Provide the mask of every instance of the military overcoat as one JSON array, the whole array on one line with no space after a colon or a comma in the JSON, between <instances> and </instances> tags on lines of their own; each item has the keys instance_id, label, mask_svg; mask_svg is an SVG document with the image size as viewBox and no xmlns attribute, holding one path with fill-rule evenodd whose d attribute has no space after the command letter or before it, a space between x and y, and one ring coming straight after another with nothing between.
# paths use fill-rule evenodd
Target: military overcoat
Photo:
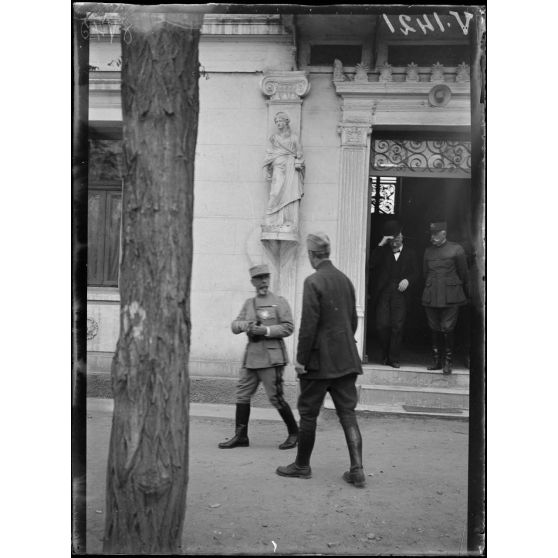
<instances>
[{"instance_id":1,"label":"military overcoat","mask_svg":"<svg viewBox=\"0 0 558 558\"><path fill-rule=\"evenodd\" d=\"M362 374L362 367L354 336L357 328L357 318L354 287L348 277L335 267L330 260L324 260L318 266L315 272L305 279L303 290L303 307L297 347L297 361L304 366L307 372L303 377L309 379L329 379L351 374Z\"/></svg>"}]
</instances>

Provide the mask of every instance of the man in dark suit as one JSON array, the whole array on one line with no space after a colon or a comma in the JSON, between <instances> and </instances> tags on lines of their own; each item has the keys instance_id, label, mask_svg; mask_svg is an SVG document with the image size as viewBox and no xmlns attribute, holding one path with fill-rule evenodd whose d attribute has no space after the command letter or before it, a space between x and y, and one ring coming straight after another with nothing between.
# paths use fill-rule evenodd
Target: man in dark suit
<instances>
[{"instance_id":1,"label":"man in dark suit","mask_svg":"<svg viewBox=\"0 0 558 558\"><path fill-rule=\"evenodd\" d=\"M469 291L468 269L466 255L461 245L447 240L446 223L442 221L430 222L431 245L425 250L423 262L423 271L425 278L425 285L422 297L422 302L432 334L433 363L427 370L434 370L443 369L443 374L451 374L454 337L453 333L457 322L459 307L466 304ZM439 340L441 334L444 339L444 358L442 363Z\"/></svg>"},{"instance_id":2,"label":"man in dark suit","mask_svg":"<svg viewBox=\"0 0 558 558\"><path fill-rule=\"evenodd\" d=\"M307 240L308 255L311 265L317 271L305 279L303 290L303 307L298 340L296 369L300 380L300 393L298 404L300 419L297 456L295 462L287 466L278 467L277 474L288 477L311 478L310 459L315 440L316 422L326 394L330 393L346 438L350 459L350 470L343 474L344 480L359 488L365 486L365 476L362 463L362 440L355 413L358 397L356 386L357 375L363 372L354 337L357 327L357 318L354 287L349 279L333 265L329 258L330 250L330 239L323 233L309 234Z\"/></svg>"},{"instance_id":3,"label":"man in dark suit","mask_svg":"<svg viewBox=\"0 0 558 558\"><path fill-rule=\"evenodd\" d=\"M382 353L382 363L387 364L395 368L400 368L400 356L403 331L406 316L409 291L419 277L415 252L410 248L403 245L402 226L395 220L386 222L384 229L384 235L377 248L373 251L371 265L372 276L375 281L376 323Z\"/></svg>"}]
</instances>

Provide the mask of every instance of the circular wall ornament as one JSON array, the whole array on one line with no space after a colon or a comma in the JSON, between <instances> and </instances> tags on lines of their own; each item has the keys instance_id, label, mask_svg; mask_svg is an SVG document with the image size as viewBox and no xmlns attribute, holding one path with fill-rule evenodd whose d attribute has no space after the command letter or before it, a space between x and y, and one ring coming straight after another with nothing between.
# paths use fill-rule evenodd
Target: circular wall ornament
<instances>
[{"instance_id":1,"label":"circular wall ornament","mask_svg":"<svg viewBox=\"0 0 558 558\"><path fill-rule=\"evenodd\" d=\"M440 84L433 87L430 91L428 97L428 101L431 106L438 107L443 107L447 105L451 99L452 94L451 90L448 86L444 84Z\"/></svg>"},{"instance_id":2,"label":"circular wall ornament","mask_svg":"<svg viewBox=\"0 0 558 558\"><path fill-rule=\"evenodd\" d=\"M99 327L97 322L92 318L88 317L87 320L87 339L90 340L94 338L97 335Z\"/></svg>"}]
</instances>

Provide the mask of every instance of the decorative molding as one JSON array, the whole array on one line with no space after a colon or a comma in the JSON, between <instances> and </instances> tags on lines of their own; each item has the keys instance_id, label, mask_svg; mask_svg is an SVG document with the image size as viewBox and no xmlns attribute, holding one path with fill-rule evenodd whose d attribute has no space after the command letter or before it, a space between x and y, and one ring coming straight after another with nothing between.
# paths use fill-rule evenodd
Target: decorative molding
<instances>
[{"instance_id":1,"label":"decorative molding","mask_svg":"<svg viewBox=\"0 0 558 558\"><path fill-rule=\"evenodd\" d=\"M448 175L456 173L462 176L470 176L471 170L471 142L444 140L399 140L375 139L372 143L372 168L375 170L388 172L395 175L403 173L408 174L409 171L436 174L443 173Z\"/></svg>"},{"instance_id":2,"label":"decorative molding","mask_svg":"<svg viewBox=\"0 0 558 558\"><path fill-rule=\"evenodd\" d=\"M310 92L310 85L306 73L302 71L277 71L265 74L261 81L260 86L263 93L266 96L272 101L299 101Z\"/></svg>"},{"instance_id":3,"label":"decorative molding","mask_svg":"<svg viewBox=\"0 0 558 558\"><path fill-rule=\"evenodd\" d=\"M205 14L201 31L201 35L279 35L290 34L283 23L282 16L266 14L265 15L253 14L246 15L240 14Z\"/></svg>"},{"instance_id":4,"label":"decorative molding","mask_svg":"<svg viewBox=\"0 0 558 558\"><path fill-rule=\"evenodd\" d=\"M345 81L349 79L344 75L343 70L343 66L342 62L338 59L334 59L333 70L333 80L334 82L339 81Z\"/></svg>"},{"instance_id":5,"label":"decorative molding","mask_svg":"<svg viewBox=\"0 0 558 558\"><path fill-rule=\"evenodd\" d=\"M418 69L418 65L412 63L406 66L406 81L409 82L418 82L419 80Z\"/></svg>"},{"instance_id":6,"label":"decorative molding","mask_svg":"<svg viewBox=\"0 0 558 558\"><path fill-rule=\"evenodd\" d=\"M368 75L367 73L369 69L368 65L367 65L363 63L358 63L356 66L356 72L354 77L354 81L359 82L368 82Z\"/></svg>"},{"instance_id":7,"label":"decorative molding","mask_svg":"<svg viewBox=\"0 0 558 558\"><path fill-rule=\"evenodd\" d=\"M292 31L285 24L284 16L271 14L205 14L201 28L201 35L275 35L292 35ZM96 14L93 12L84 20L81 31L85 39L90 36L96 40L107 40L120 42L121 27L129 32L133 39L133 30L127 20L126 13L100 13Z\"/></svg>"},{"instance_id":8,"label":"decorative molding","mask_svg":"<svg viewBox=\"0 0 558 558\"><path fill-rule=\"evenodd\" d=\"M456 78L456 82L463 83L461 82L466 82L466 83L470 82L470 69L469 65L464 62L458 66Z\"/></svg>"},{"instance_id":9,"label":"decorative molding","mask_svg":"<svg viewBox=\"0 0 558 558\"><path fill-rule=\"evenodd\" d=\"M341 97L342 123L365 123L376 126L394 125L400 127L415 126L470 126L470 82L446 82L434 84L429 81L407 82L403 81L381 82L371 82L339 81L332 84L335 91ZM450 95L444 96L452 101L448 104L433 106L429 105L429 95L433 88L438 86L448 86Z\"/></svg>"},{"instance_id":10,"label":"decorative molding","mask_svg":"<svg viewBox=\"0 0 558 558\"><path fill-rule=\"evenodd\" d=\"M433 87L428 96L428 102L430 106L441 108L447 106L450 101L452 96L451 89L445 84L441 83Z\"/></svg>"},{"instance_id":11,"label":"decorative molding","mask_svg":"<svg viewBox=\"0 0 558 558\"><path fill-rule=\"evenodd\" d=\"M381 82L376 81L360 82L349 81L335 82L333 84L337 94L346 97L352 97L357 98L363 102L370 102L372 97L376 101L381 100L376 97L384 98L391 95L403 96L420 95L426 94L432 89L433 85L430 81L407 82L401 79L401 81ZM464 82L455 82L443 81L452 90L452 94L456 94L470 96L470 83Z\"/></svg>"},{"instance_id":12,"label":"decorative molding","mask_svg":"<svg viewBox=\"0 0 558 558\"><path fill-rule=\"evenodd\" d=\"M390 82L393 80L392 73L392 66L386 62L379 68L380 73L379 80L381 82Z\"/></svg>"},{"instance_id":13,"label":"decorative molding","mask_svg":"<svg viewBox=\"0 0 558 558\"><path fill-rule=\"evenodd\" d=\"M444 66L438 62L432 66L432 72L430 77L430 81L433 82L440 81L444 81Z\"/></svg>"},{"instance_id":14,"label":"decorative molding","mask_svg":"<svg viewBox=\"0 0 558 558\"><path fill-rule=\"evenodd\" d=\"M341 135L341 143L343 146L358 147L367 147L368 137L371 133L372 128L370 124L359 124L352 122L344 122L338 125L338 131Z\"/></svg>"}]
</instances>

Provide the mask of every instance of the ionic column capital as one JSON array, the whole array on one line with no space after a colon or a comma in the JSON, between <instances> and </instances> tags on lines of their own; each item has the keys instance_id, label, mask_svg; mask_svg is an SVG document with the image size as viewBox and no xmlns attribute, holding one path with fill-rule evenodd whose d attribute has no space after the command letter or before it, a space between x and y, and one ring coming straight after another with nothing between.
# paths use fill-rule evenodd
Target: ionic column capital
<instances>
[{"instance_id":1,"label":"ionic column capital","mask_svg":"<svg viewBox=\"0 0 558 558\"><path fill-rule=\"evenodd\" d=\"M270 101L295 102L299 101L310 92L310 84L306 73L302 71L273 71L265 74L260 83L262 92Z\"/></svg>"}]
</instances>

